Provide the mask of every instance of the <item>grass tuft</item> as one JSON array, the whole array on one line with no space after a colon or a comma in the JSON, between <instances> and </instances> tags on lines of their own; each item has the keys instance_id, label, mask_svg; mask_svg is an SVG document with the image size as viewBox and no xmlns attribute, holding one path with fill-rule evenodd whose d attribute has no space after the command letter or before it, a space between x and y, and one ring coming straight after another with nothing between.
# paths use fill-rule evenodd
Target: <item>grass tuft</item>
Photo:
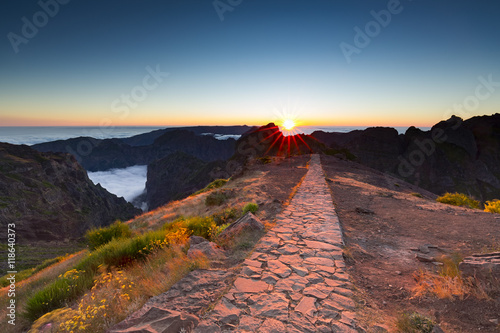
<instances>
[{"instance_id":1,"label":"grass tuft","mask_svg":"<svg viewBox=\"0 0 500 333\"><path fill-rule=\"evenodd\" d=\"M224 191L214 191L216 192L212 192L206 197L205 201L205 205L208 206L219 206L223 204L229 198L228 194Z\"/></svg>"},{"instance_id":2,"label":"grass tuft","mask_svg":"<svg viewBox=\"0 0 500 333\"><path fill-rule=\"evenodd\" d=\"M435 324L431 319L425 316L415 312L411 313L403 313L397 318L396 325L399 332L406 333L431 333L433 330Z\"/></svg>"},{"instance_id":3,"label":"grass tuft","mask_svg":"<svg viewBox=\"0 0 500 333\"><path fill-rule=\"evenodd\" d=\"M192 194L192 196L200 194L206 192L210 191L210 190L219 188L225 185L229 180L230 179L217 179L213 181L204 188Z\"/></svg>"},{"instance_id":4,"label":"grass tuft","mask_svg":"<svg viewBox=\"0 0 500 333\"><path fill-rule=\"evenodd\" d=\"M259 205L255 203L249 203L245 205L242 212L244 216L247 212L252 212L250 213L255 214L259 209Z\"/></svg>"},{"instance_id":5,"label":"grass tuft","mask_svg":"<svg viewBox=\"0 0 500 333\"><path fill-rule=\"evenodd\" d=\"M218 226L230 223L234 221L242 216L241 211L241 210L234 208L228 208L214 214L211 216L213 219L216 225Z\"/></svg>"}]
</instances>

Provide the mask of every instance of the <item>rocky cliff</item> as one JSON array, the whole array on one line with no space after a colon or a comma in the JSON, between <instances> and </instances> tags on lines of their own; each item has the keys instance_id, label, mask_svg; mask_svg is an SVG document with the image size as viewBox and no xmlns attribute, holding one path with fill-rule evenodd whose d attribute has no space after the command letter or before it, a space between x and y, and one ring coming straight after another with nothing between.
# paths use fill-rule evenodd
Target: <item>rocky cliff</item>
<instances>
[{"instance_id":1,"label":"rocky cliff","mask_svg":"<svg viewBox=\"0 0 500 333\"><path fill-rule=\"evenodd\" d=\"M177 152L148 165L148 174L146 186L146 197L149 209L154 209L171 201L181 199L203 188L212 181L218 178L227 178L231 175L225 171L226 162L220 161L206 162L198 158L182 152Z\"/></svg>"},{"instance_id":2,"label":"rocky cliff","mask_svg":"<svg viewBox=\"0 0 500 333\"><path fill-rule=\"evenodd\" d=\"M394 175L407 181L437 194L456 191L471 195L483 201L500 198L500 113L490 116L475 117L464 121L460 118L454 116L433 126L430 131L422 131L414 127L410 127L405 134L398 135L397 130L390 128L370 128L363 131L355 131L348 133L335 133L315 132L311 135L323 142L334 151L342 149L347 150L355 156L357 161L363 164Z\"/></svg>"},{"instance_id":3,"label":"rocky cliff","mask_svg":"<svg viewBox=\"0 0 500 333\"><path fill-rule=\"evenodd\" d=\"M101 187L93 184L89 179L86 172L71 155L59 153L41 153L27 146L22 146L0 143L0 222L4 229L8 223L15 223L18 242L26 242L44 240L61 240L76 239L82 236L90 227L107 225L118 219L127 220L140 212L122 198L118 198Z\"/></svg>"},{"instance_id":4,"label":"rocky cliff","mask_svg":"<svg viewBox=\"0 0 500 333\"><path fill-rule=\"evenodd\" d=\"M287 156L303 154L308 154L313 152L320 151L324 148L324 145L314 138L308 135L299 134L292 136L285 136L274 123L270 123L265 126L253 128L244 134L236 143L235 153L231 159L242 162L253 157L276 156Z\"/></svg>"}]
</instances>

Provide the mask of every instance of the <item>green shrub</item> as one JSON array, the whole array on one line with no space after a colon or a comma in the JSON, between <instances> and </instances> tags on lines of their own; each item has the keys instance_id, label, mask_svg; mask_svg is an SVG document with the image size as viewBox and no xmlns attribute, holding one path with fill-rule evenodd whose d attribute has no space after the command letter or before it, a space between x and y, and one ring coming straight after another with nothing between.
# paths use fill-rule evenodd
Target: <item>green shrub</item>
<instances>
[{"instance_id":1,"label":"green shrub","mask_svg":"<svg viewBox=\"0 0 500 333\"><path fill-rule=\"evenodd\" d=\"M110 242L113 239L117 239L130 238L132 234L128 224L125 224L118 220L108 227L103 227L89 230L85 235L85 238L91 250L94 250L99 247Z\"/></svg>"},{"instance_id":2,"label":"green shrub","mask_svg":"<svg viewBox=\"0 0 500 333\"><path fill-rule=\"evenodd\" d=\"M430 333L433 331L434 325L433 321L431 319L424 316L418 313L414 312L412 313L402 313L397 320L396 325L399 332L408 333Z\"/></svg>"},{"instance_id":3,"label":"green shrub","mask_svg":"<svg viewBox=\"0 0 500 333\"><path fill-rule=\"evenodd\" d=\"M411 195L419 198L424 198L422 194L416 192L412 192L414 193L411 193Z\"/></svg>"},{"instance_id":4,"label":"green shrub","mask_svg":"<svg viewBox=\"0 0 500 333\"><path fill-rule=\"evenodd\" d=\"M492 201L486 201L485 210L485 212L495 213L500 214L500 200L496 199Z\"/></svg>"},{"instance_id":5,"label":"green shrub","mask_svg":"<svg viewBox=\"0 0 500 333\"><path fill-rule=\"evenodd\" d=\"M212 215L212 217L216 225L219 226L229 223L240 217L241 217L241 211L235 208L228 208Z\"/></svg>"},{"instance_id":6,"label":"green shrub","mask_svg":"<svg viewBox=\"0 0 500 333\"><path fill-rule=\"evenodd\" d=\"M468 196L464 194L458 193L446 193L446 194L436 199L438 202L457 206L462 206L470 208L479 208L479 201L475 200Z\"/></svg>"},{"instance_id":7,"label":"green shrub","mask_svg":"<svg viewBox=\"0 0 500 333\"><path fill-rule=\"evenodd\" d=\"M217 179L213 181L204 188L194 193L193 195L195 195L206 192L213 189L219 188L226 184L227 183L229 179Z\"/></svg>"},{"instance_id":8,"label":"green shrub","mask_svg":"<svg viewBox=\"0 0 500 333\"><path fill-rule=\"evenodd\" d=\"M27 302L23 316L32 321L34 321L46 313L58 308L65 306L67 302L70 302L76 299L83 294L83 292L91 287L93 283L93 274L88 272L84 272L73 269L67 272L52 283L37 293L32 297Z\"/></svg>"},{"instance_id":9,"label":"green shrub","mask_svg":"<svg viewBox=\"0 0 500 333\"><path fill-rule=\"evenodd\" d=\"M217 191L211 193L207 196L205 200L205 204L208 206L219 206L223 204L228 198L229 197L227 193L223 191Z\"/></svg>"},{"instance_id":10,"label":"green shrub","mask_svg":"<svg viewBox=\"0 0 500 333\"><path fill-rule=\"evenodd\" d=\"M244 215L248 212L250 212L254 214L257 212L259 208L258 204L254 203L249 203L245 205L243 209L243 215Z\"/></svg>"}]
</instances>

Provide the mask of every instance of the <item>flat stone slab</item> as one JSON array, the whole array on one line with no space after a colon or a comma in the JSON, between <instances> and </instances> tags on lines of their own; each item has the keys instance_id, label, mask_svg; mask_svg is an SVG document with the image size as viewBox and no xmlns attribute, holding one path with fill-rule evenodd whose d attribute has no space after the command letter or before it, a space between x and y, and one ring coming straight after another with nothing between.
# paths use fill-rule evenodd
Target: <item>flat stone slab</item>
<instances>
[{"instance_id":1,"label":"flat stone slab","mask_svg":"<svg viewBox=\"0 0 500 333\"><path fill-rule=\"evenodd\" d=\"M268 284L264 282L259 280L254 280L240 277L235 280L234 285L236 292L253 293L260 293L265 292L268 288Z\"/></svg>"},{"instance_id":2,"label":"flat stone slab","mask_svg":"<svg viewBox=\"0 0 500 333\"><path fill-rule=\"evenodd\" d=\"M303 297L300 302L294 310L300 312L304 315L306 315L313 318L316 311L317 310L315 305L316 299L317 298L311 297Z\"/></svg>"},{"instance_id":3,"label":"flat stone slab","mask_svg":"<svg viewBox=\"0 0 500 333\"><path fill-rule=\"evenodd\" d=\"M310 257L305 259L305 262L308 263L316 265L327 266L333 267L335 266L335 262L331 259L326 258L322 257Z\"/></svg>"},{"instance_id":4,"label":"flat stone slab","mask_svg":"<svg viewBox=\"0 0 500 333\"><path fill-rule=\"evenodd\" d=\"M341 250L341 248L339 247L328 243L310 240L305 239L304 241L307 247L313 249L332 250Z\"/></svg>"}]
</instances>

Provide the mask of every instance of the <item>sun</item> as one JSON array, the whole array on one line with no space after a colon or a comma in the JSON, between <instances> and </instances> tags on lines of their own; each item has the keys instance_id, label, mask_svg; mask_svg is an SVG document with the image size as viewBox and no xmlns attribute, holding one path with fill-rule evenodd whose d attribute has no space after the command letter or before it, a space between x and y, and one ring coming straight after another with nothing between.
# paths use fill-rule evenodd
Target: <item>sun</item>
<instances>
[{"instance_id":1,"label":"sun","mask_svg":"<svg viewBox=\"0 0 500 333\"><path fill-rule=\"evenodd\" d=\"M288 131L289 131L293 130L296 125L294 120L290 119L285 119L283 122L282 126Z\"/></svg>"}]
</instances>

